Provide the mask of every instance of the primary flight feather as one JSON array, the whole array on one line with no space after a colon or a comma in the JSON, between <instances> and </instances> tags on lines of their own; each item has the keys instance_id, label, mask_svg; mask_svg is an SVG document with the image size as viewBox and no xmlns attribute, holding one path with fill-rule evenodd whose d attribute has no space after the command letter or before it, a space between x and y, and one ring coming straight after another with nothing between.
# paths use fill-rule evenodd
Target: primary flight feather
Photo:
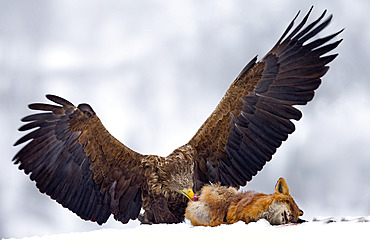
<instances>
[{"instance_id":1,"label":"primary flight feather","mask_svg":"<svg viewBox=\"0 0 370 247\"><path fill-rule=\"evenodd\" d=\"M177 223L183 221L188 198L191 198L193 191L199 191L204 184L215 183L237 187L245 185L271 158L281 144L295 129L292 119L299 120L303 114L293 105L303 105L312 100L314 93L321 83L321 78L329 69L328 65L338 54L327 55L343 40L327 43L341 32L311 40L330 23L332 16L324 20L325 12L316 20L306 26L307 21L312 9L293 30L295 17L274 47L257 63L257 57L252 59L233 82L214 111L188 143L178 148L166 157L139 154L115 139L105 128L92 108L87 104L74 105L61 97L50 95L45 96L55 104L32 103L28 108L42 112L24 117L22 121L28 123L20 127L20 131L35 129L18 140L15 145L28 142L12 159L34 181L41 192L46 194L84 219L102 224L113 214L115 219L124 223L137 218L144 223ZM141 207L145 211L140 214Z\"/></svg>"}]
</instances>

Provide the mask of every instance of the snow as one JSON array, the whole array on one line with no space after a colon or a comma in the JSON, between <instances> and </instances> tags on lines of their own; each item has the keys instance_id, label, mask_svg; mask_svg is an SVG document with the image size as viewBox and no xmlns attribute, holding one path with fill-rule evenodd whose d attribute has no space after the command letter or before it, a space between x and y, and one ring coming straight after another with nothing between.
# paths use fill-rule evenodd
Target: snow
<instances>
[{"instance_id":1,"label":"snow","mask_svg":"<svg viewBox=\"0 0 370 247\"><path fill-rule=\"evenodd\" d=\"M317 245L321 246L325 245L332 246L362 246L370 241L368 235L370 228L370 217L366 218L334 222L335 223L326 223L326 221L313 221L295 225L271 226L267 221L263 220L253 223L246 224L242 222L230 225L223 225L216 227L196 227L192 226L188 223L174 224L146 225L132 224L132 227L121 229L104 229L87 232L60 234L48 235L40 237L29 237L18 239L13 238L0 240L0 247L23 246L51 246L55 247L62 246L98 246L121 245L133 247L138 246L187 246L191 245L202 246L231 246L235 245L262 246L310 246Z\"/></svg>"}]
</instances>

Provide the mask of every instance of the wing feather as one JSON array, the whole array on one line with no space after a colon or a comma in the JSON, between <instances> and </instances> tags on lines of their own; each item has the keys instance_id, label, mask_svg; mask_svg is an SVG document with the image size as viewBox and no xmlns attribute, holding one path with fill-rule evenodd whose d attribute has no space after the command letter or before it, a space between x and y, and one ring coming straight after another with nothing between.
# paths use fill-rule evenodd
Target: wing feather
<instances>
[{"instance_id":1,"label":"wing feather","mask_svg":"<svg viewBox=\"0 0 370 247\"><path fill-rule=\"evenodd\" d=\"M291 120L299 120L303 114L293 105L306 105L314 96L314 91L321 85L321 77L326 74L329 68L327 64L336 58L338 54L325 55L336 48L342 40L327 43L343 31L343 30L321 38L310 40L327 27L332 19L332 14L325 20L326 11L317 19L307 25L308 18L311 13L312 7L300 23L293 30L294 24L299 12L295 17L276 44L258 63L256 57L251 60L234 81L219 104L211 115L188 143L195 151L195 167L196 189L200 188L204 183L214 182L220 182L224 185L240 186L244 185L256 175L271 158L281 144L296 128Z\"/></svg>"},{"instance_id":2,"label":"wing feather","mask_svg":"<svg viewBox=\"0 0 370 247\"><path fill-rule=\"evenodd\" d=\"M80 104L77 108L70 102L60 97L47 94L47 98L58 105L39 103L29 105L30 109L43 112L27 116L21 120L27 123L18 129L22 131L32 131L16 141L15 146L28 142L15 156L13 160L26 174L30 174L30 179L36 181L36 185L41 192L46 194L84 219L96 221L100 224L104 223L113 212L116 219L126 223L131 219L137 218L141 207L141 192L140 188L142 180L140 170L141 155L129 149L109 134L100 121L91 107L86 104Z\"/></svg>"}]
</instances>

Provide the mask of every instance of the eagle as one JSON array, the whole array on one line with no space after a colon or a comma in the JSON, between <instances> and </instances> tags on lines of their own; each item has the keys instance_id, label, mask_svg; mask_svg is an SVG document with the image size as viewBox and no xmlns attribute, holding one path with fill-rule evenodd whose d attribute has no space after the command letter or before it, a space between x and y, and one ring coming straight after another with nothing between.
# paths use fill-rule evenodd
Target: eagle
<instances>
[{"instance_id":1,"label":"eagle","mask_svg":"<svg viewBox=\"0 0 370 247\"><path fill-rule=\"evenodd\" d=\"M332 15L324 19L326 10L315 20L306 25L312 7L297 26L294 23L300 12L293 19L281 37L269 52L259 62L255 56L244 68L232 83L217 106L188 143L176 149L166 157L154 155L143 155L131 149L119 141L108 132L91 106L85 103L76 106L67 100L55 95L45 95L54 104L40 103L29 104L29 109L39 111L20 120L25 123L18 131L30 131L19 139L14 145L26 143L13 158L13 162L33 180L40 192L44 193L85 220L96 222L101 226L113 214L115 219L123 223L136 219L148 224L183 222L188 200L206 184L217 184L236 187L244 186L262 169L279 147L296 128L291 120L299 120L303 115L294 105L304 105L313 99L315 91L321 83L321 77L325 75L329 68L328 64L336 58L338 54L328 54L340 44L342 40L330 41L344 29L330 35L314 39L331 21Z\"/></svg>"}]
</instances>

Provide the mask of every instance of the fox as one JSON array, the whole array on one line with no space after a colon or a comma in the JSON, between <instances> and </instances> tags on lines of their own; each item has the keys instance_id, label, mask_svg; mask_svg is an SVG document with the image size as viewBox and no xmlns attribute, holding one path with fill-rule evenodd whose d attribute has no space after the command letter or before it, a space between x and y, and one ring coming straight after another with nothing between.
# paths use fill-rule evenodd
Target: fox
<instances>
[{"instance_id":1,"label":"fox","mask_svg":"<svg viewBox=\"0 0 370 247\"><path fill-rule=\"evenodd\" d=\"M195 226L217 226L223 224L232 224L242 220L246 223L255 222L261 219L265 219L272 225L279 225L293 223L300 223L305 221L298 218L303 215L303 211L298 206L289 192L289 189L284 178L279 178L275 186L275 190L273 194L267 194L251 191L239 192L233 187L222 186L218 184L206 185L201 189L200 195L191 198L186 209L185 217L190 220L191 224Z\"/></svg>"}]
</instances>

